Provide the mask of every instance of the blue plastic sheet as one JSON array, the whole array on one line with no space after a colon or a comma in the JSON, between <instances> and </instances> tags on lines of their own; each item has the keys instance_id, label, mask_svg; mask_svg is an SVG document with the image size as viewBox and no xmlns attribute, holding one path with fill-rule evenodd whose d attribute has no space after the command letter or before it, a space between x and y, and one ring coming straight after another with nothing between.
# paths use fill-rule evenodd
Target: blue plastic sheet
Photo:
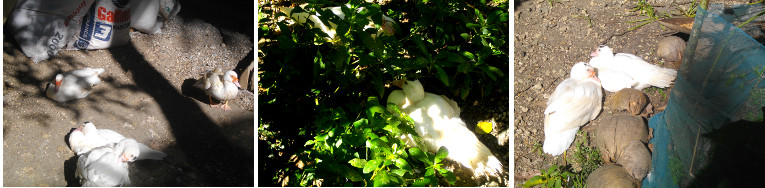
<instances>
[{"instance_id":1,"label":"blue plastic sheet","mask_svg":"<svg viewBox=\"0 0 765 188\"><path fill-rule=\"evenodd\" d=\"M700 8L698 9L687 48L683 56L683 62L670 94L669 100L665 110L649 119L649 127L653 128L654 138L649 141L653 145L652 168L649 174L643 181L642 187L682 187L691 186L697 173L709 165L712 144L709 138L703 135L719 129L724 125L740 119L739 110L753 97L752 93L765 89L763 72L765 72L765 47L742 30L729 22L739 23L754 16L750 13L765 10L760 6L751 6L747 5L732 7L717 5L709 7L719 7L716 15ZM764 100L760 97L754 100Z\"/></svg>"}]
</instances>

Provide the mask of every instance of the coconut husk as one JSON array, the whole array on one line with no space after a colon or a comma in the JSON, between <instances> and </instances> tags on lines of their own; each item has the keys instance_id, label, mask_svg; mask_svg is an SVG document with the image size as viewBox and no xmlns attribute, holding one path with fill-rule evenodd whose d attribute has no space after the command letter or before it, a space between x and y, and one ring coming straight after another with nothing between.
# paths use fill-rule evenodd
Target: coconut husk
<instances>
[{"instance_id":1,"label":"coconut husk","mask_svg":"<svg viewBox=\"0 0 765 188\"><path fill-rule=\"evenodd\" d=\"M682 55L685 50L686 46L686 42L679 37L675 36L666 37L659 41L656 53L658 57L663 59L668 65L667 67L677 70L680 66L682 58Z\"/></svg>"},{"instance_id":2,"label":"coconut husk","mask_svg":"<svg viewBox=\"0 0 765 188\"><path fill-rule=\"evenodd\" d=\"M651 167L651 154L643 143L639 141L635 140L627 145L621 155L616 162L623 167L628 174L632 177L639 181L645 178Z\"/></svg>"},{"instance_id":3,"label":"coconut husk","mask_svg":"<svg viewBox=\"0 0 765 188\"><path fill-rule=\"evenodd\" d=\"M617 92L606 101L605 104L606 109L615 113L617 112L626 111L633 116L639 115L641 113L648 103L648 99L646 95L641 91L631 88L625 88Z\"/></svg>"},{"instance_id":4,"label":"coconut husk","mask_svg":"<svg viewBox=\"0 0 765 188\"><path fill-rule=\"evenodd\" d=\"M649 140L648 130L642 117L623 114L617 115L608 115L603 118L596 130L595 139L595 143L599 150L604 160L609 161L618 161L618 157L620 157L625 150L629 143L635 140L645 143Z\"/></svg>"},{"instance_id":5,"label":"coconut husk","mask_svg":"<svg viewBox=\"0 0 765 188\"><path fill-rule=\"evenodd\" d=\"M625 188L633 188L637 187L637 185L629 174L620 166L612 164L608 164L600 167L591 173L587 179L587 187L594 187Z\"/></svg>"}]
</instances>

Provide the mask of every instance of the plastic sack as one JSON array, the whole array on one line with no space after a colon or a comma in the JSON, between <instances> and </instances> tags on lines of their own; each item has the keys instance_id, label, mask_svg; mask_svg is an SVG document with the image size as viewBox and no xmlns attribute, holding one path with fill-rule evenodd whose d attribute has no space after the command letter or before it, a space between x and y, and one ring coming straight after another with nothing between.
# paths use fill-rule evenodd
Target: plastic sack
<instances>
[{"instance_id":1,"label":"plastic sack","mask_svg":"<svg viewBox=\"0 0 765 188\"><path fill-rule=\"evenodd\" d=\"M129 32L131 17L130 0L97 0L93 7L91 7L87 13L82 19L82 23L78 29L76 29L75 35L69 42L68 49L104 49L113 46L118 46L126 44L130 41Z\"/></svg>"},{"instance_id":2,"label":"plastic sack","mask_svg":"<svg viewBox=\"0 0 765 188\"><path fill-rule=\"evenodd\" d=\"M765 9L761 6L744 5L733 7L725 7L721 5L710 5L710 7L718 7L717 14L723 14L723 17L700 8L698 9L691 34L675 84L671 91L666 110L649 119L649 127L654 128L654 138L649 141L653 145L652 169L642 184L643 187L659 187L716 186L706 183L713 180L702 178L705 173L709 173L710 166L719 165L713 162L714 156L723 153L712 150L719 146L708 136L715 133L732 122L741 119L741 109L753 105L760 105L763 100L761 94L753 94L765 90L765 86L762 82L765 78L765 47L729 21L741 23ZM729 173L717 173L713 176L733 176ZM740 182L721 182L729 186ZM761 103L752 104L744 101L757 101ZM744 166L734 166L731 168L748 168ZM738 14L733 16L724 14Z\"/></svg>"},{"instance_id":3,"label":"plastic sack","mask_svg":"<svg viewBox=\"0 0 765 188\"><path fill-rule=\"evenodd\" d=\"M22 2L18 2L18 6L11 14L11 19L9 24L16 40L19 44L23 53L32 59L34 63L50 58L66 45L74 31L80 24L81 19L94 2L96 0L27 0Z\"/></svg>"},{"instance_id":4,"label":"plastic sack","mask_svg":"<svg viewBox=\"0 0 765 188\"><path fill-rule=\"evenodd\" d=\"M175 0L133 0L131 3L134 11L132 12L131 27L142 32L152 34L159 33L164 24L163 22L175 16L180 10L180 4Z\"/></svg>"}]
</instances>

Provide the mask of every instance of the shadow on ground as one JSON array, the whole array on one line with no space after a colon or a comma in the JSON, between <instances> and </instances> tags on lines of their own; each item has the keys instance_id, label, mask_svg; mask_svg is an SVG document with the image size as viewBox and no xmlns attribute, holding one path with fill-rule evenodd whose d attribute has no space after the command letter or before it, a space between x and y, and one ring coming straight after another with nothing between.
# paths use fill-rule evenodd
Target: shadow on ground
<instances>
[{"instance_id":1,"label":"shadow on ground","mask_svg":"<svg viewBox=\"0 0 765 188\"><path fill-rule=\"evenodd\" d=\"M203 114L201 109L195 104L193 100L184 96L173 89L172 85L143 58L133 45L128 45L109 49L113 57L120 65L123 70L133 75L133 80L138 87L152 96L159 105L170 126L177 142L177 146L185 153L189 162L195 170L201 171L203 175L211 185L232 186L253 186L254 171L252 161L253 157L252 152L233 144L215 124L210 118Z\"/></svg>"}]
</instances>

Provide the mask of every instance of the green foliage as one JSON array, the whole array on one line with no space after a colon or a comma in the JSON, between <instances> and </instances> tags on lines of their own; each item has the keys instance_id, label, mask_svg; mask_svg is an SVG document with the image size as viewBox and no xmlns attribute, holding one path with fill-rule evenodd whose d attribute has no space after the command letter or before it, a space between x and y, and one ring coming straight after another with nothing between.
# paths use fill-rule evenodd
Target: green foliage
<instances>
[{"instance_id":1,"label":"green foliage","mask_svg":"<svg viewBox=\"0 0 765 188\"><path fill-rule=\"evenodd\" d=\"M560 166L554 163L550 168L546 170L542 170L542 174L533 177L526 182L523 186L525 188L537 185L540 185L544 187L563 187L569 179L575 175L571 172L567 170L564 166Z\"/></svg>"},{"instance_id":2,"label":"green foliage","mask_svg":"<svg viewBox=\"0 0 765 188\"><path fill-rule=\"evenodd\" d=\"M675 9L669 12L673 15L677 15L689 18L695 17L695 15L699 6L699 4L694 0L688 9L684 9L679 6L676 6Z\"/></svg>"},{"instance_id":3,"label":"green foliage","mask_svg":"<svg viewBox=\"0 0 765 188\"><path fill-rule=\"evenodd\" d=\"M626 22L628 23L632 23L641 22L638 25L630 28L629 31L636 29L644 25L651 23L660 19L672 17L667 13L659 12L655 10L654 9L646 0L641 0L636 4L636 8L635 8L629 11L633 12L637 12L640 15L646 16L648 18ZM665 29L663 25L661 29Z\"/></svg>"},{"instance_id":4,"label":"green foliage","mask_svg":"<svg viewBox=\"0 0 765 188\"><path fill-rule=\"evenodd\" d=\"M272 7L266 2L258 11L259 67L259 106L265 110L259 110L259 140L281 150L268 150L269 161L280 162L281 152L294 153L305 166L286 165L268 169L274 183L289 176L288 186L315 186L320 179L322 186L384 186L439 185L437 179L444 178L451 184L456 180L454 174L444 169L441 162L449 151L441 150L434 154L428 153L421 146L410 148L398 138L402 135L411 134L416 143L420 143L410 118L382 100L386 93L385 83L402 78L432 81L439 92L464 99L470 96L485 96L498 90L508 90L509 81L506 72L509 68L508 45L509 8L506 1L493 8L482 1L473 5L468 2L439 0L425 1L391 2L383 6L358 0L349 0L348 6L326 1L311 1L303 8L295 6L291 13L303 12L317 16L324 25L337 25L333 39L309 20L304 24L291 24L288 20L278 19L285 13L262 7ZM382 25L382 14L396 20L394 36L377 35ZM343 19L322 8L340 6L344 15Z\"/></svg>"},{"instance_id":5,"label":"green foliage","mask_svg":"<svg viewBox=\"0 0 765 188\"><path fill-rule=\"evenodd\" d=\"M594 171L603 163L598 149L592 145L590 138L587 133L580 130L577 134L578 138L574 145L576 149L573 156L574 162L579 165L581 169L572 179L573 187L586 187L586 181L590 173Z\"/></svg>"},{"instance_id":6,"label":"green foliage","mask_svg":"<svg viewBox=\"0 0 765 188\"><path fill-rule=\"evenodd\" d=\"M376 186L402 186L406 185L423 186L436 186L438 182L436 174L445 177L450 184L455 184L456 176L451 172L442 167L441 161L448 155L448 151L442 146L436 154L429 154L419 147L406 149L406 144L397 137L410 133L416 142L420 142L414 128L413 121L406 116L398 116L393 114L401 112L392 103L387 106L395 113L387 112L379 103L377 97L372 96L367 100L368 107L356 120L350 119L343 108L321 108L321 116L316 120L317 132L313 140L306 141L305 146L313 146L304 153L313 157L317 165L307 168L304 172L309 174L309 179L323 179L330 185L341 185L348 184L356 186L369 186L369 182Z\"/></svg>"},{"instance_id":7,"label":"green foliage","mask_svg":"<svg viewBox=\"0 0 765 188\"><path fill-rule=\"evenodd\" d=\"M542 174L533 177L526 182L523 186L528 187L539 185L543 187L586 187L586 181L588 176L602 164L602 161L598 150L591 143L588 134L580 130L577 134L577 138L578 138L574 144L573 162L579 166L582 170L574 170L571 164L565 165L554 164L546 170L542 170Z\"/></svg>"},{"instance_id":8,"label":"green foliage","mask_svg":"<svg viewBox=\"0 0 765 188\"><path fill-rule=\"evenodd\" d=\"M665 100L668 99L668 92L665 92L666 89L654 87L648 87L650 88L646 88L643 90L647 93L659 95L661 98L661 99Z\"/></svg>"}]
</instances>

